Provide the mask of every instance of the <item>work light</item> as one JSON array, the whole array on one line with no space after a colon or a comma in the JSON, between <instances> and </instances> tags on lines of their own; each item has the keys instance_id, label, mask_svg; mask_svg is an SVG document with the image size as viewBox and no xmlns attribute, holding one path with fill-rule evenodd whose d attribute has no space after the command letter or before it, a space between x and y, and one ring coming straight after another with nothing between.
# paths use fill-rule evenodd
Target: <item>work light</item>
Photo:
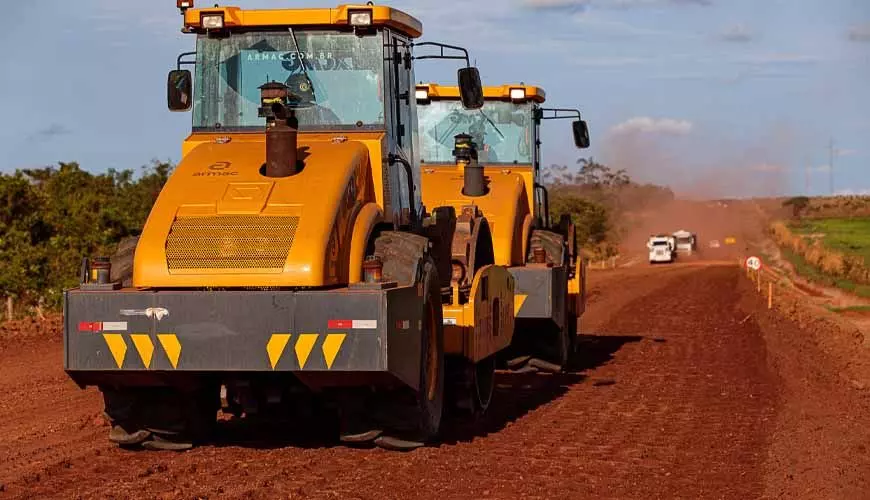
<instances>
[{"instance_id":1,"label":"work light","mask_svg":"<svg viewBox=\"0 0 870 500\"><path fill-rule=\"evenodd\" d=\"M222 29L224 26L224 19L223 14L203 14L201 18L201 24L203 28L208 29Z\"/></svg>"},{"instance_id":2,"label":"work light","mask_svg":"<svg viewBox=\"0 0 870 500\"><path fill-rule=\"evenodd\" d=\"M524 100L526 97L526 93L525 89L521 88L513 88L511 89L510 90L510 98L513 100Z\"/></svg>"},{"instance_id":3,"label":"work light","mask_svg":"<svg viewBox=\"0 0 870 500\"><path fill-rule=\"evenodd\" d=\"M372 10L350 10L349 13L349 24L352 26L371 26L372 22Z\"/></svg>"}]
</instances>

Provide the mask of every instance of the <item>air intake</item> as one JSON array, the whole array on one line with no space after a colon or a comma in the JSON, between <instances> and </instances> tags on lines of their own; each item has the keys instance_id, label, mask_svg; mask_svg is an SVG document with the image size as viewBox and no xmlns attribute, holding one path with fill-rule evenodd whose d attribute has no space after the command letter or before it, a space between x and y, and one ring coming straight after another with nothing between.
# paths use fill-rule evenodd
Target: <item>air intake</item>
<instances>
[{"instance_id":1,"label":"air intake","mask_svg":"<svg viewBox=\"0 0 870 500\"><path fill-rule=\"evenodd\" d=\"M274 272L283 269L294 239L299 217L283 216L210 216L177 218L173 223L166 244L167 263L169 271L194 270L210 271L236 269L255 269Z\"/></svg>"}]
</instances>

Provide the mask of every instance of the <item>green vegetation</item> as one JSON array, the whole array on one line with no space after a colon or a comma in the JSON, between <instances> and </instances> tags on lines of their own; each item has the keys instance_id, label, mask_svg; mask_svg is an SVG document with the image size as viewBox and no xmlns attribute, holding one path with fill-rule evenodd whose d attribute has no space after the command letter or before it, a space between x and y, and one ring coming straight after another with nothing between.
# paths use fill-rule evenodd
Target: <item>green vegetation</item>
<instances>
[{"instance_id":1,"label":"green vegetation","mask_svg":"<svg viewBox=\"0 0 870 500\"><path fill-rule=\"evenodd\" d=\"M806 220L789 224L791 230L800 235L818 235L826 248L857 256L864 258L865 262L870 262L870 217L863 218L837 218Z\"/></svg>"},{"instance_id":2,"label":"green vegetation","mask_svg":"<svg viewBox=\"0 0 870 500\"><path fill-rule=\"evenodd\" d=\"M811 264L800 255L788 248L782 248L782 256L793 265L797 274L810 281L825 286L836 287L855 294L862 297L870 298L870 285L859 284L848 279L836 277L826 273Z\"/></svg>"},{"instance_id":3,"label":"green vegetation","mask_svg":"<svg viewBox=\"0 0 870 500\"><path fill-rule=\"evenodd\" d=\"M41 315L43 308L59 308L63 288L77 285L82 256L111 255L122 238L138 234L172 167L169 163L156 162L143 169L142 175L135 179L133 170L111 171L96 175L82 170L77 163L60 163L58 167L20 170L12 174L0 174L0 263L0 298L5 300L5 318L9 319L29 306Z\"/></svg>"},{"instance_id":4,"label":"green vegetation","mask_svg":"<svg viewBox=\"0 0 870 500\"><path fill-rule=\"evenodd\" d=\"M830 311L839 313L846 312L870 312L870 306L862 305L858 306L838 307L827 307Z\"/></svg>"}]
</instances>

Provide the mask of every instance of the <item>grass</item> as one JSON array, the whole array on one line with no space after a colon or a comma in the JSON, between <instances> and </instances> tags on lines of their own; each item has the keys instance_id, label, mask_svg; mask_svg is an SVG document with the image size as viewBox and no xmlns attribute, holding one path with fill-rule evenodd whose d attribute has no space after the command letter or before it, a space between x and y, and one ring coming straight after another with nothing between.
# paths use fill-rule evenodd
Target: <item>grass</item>
<instances>
[{"instance_id":1,"label":"grass","mask_svg":"<svg viewBox=\"0 0 870 500\"><path fill-rule=\"evenodd\" d=\"M790 229L799 235L818 234L823 234L822 243L827 248L863 258L866 263L870 264L870 216L861 218L836 218L804 220L790 224Z\"/></svg>"},{"instance_id":2,"label":"grass","mask_svg":"<svg viewBox=\"0 0 870 500\"><path fill-rule=\"evenodd\" d=\"M860 305L861 306L838 307L827 307L830 311L839 313L846 312L870 312L870 306Z\"/></svg>"},{"instance_id":3,"label":"grass","mask_svg":"<svg viewBox=\"0 0 870 500\"><path fill-rule=\"evenodd\" d=\"M788 248L782 248L782 254L784 258L792 264L799 275L812 282L827 286L836 287L865 298L870 298L870 285L858 284L852 281L827 274L812 265L801 256Z\"/></svg>"}]
</instances>

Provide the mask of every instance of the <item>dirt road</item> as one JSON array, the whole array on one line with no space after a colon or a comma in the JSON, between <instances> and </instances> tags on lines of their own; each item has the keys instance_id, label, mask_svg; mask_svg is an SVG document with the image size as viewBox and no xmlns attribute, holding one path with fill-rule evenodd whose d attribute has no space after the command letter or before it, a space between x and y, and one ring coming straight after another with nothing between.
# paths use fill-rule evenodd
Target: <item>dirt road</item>
<instances>
[{"instance_id":1,"label":"dirt road","mask_svg":"<svg viewBox=\"0 0 870 500\"><path fill-rule=\"evenodd\" d=\"M223 424L216 444L184 453L140 453L115 450L106 442L99 395L94 390L80 391L61 371L61 345L56 330L49 340L0 338L0 498L373 498L870 498L870 399L867 392L842 382L811 333L766 310L734 266L696 265L644 266L592 275L589 310L582 324L584 338L572 373L560 375L500 375L494 405L483 420L473 424L448 423L442 445L405 454L337 447L306 429L287 429L279 443L265 441L263 429Z\"/></svg>"}]
</instances>

